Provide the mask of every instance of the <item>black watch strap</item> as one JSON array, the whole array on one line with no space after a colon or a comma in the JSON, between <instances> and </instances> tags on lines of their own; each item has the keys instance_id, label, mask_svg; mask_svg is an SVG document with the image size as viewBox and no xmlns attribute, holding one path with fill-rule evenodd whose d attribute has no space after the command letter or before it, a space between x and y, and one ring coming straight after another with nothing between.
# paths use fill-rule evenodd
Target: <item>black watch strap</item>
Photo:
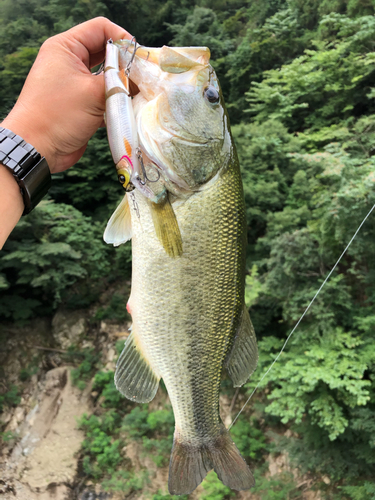
<instances>
[{"instance_id":1,"label":"black watch strap","mask_svg":"<svg viewBox=\"0 0 375 500\"><path fill-rule=\"evenodd\" d=\"M26 142L19 136L7 129L0 127L0 163L11 171L20 188L23 198L25 206L23 215L30 213L32 209L36 206L47 193L51 184L51 177L49 168L46 160L36 151L34 147Z\"/></svg>"}]
</instances>

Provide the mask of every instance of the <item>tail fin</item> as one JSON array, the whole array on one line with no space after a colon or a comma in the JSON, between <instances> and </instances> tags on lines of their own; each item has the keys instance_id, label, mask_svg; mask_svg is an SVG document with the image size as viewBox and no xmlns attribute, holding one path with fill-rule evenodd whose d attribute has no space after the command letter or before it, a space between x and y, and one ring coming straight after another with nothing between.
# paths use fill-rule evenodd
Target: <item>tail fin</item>
<instances>
[{"instance_id":1,"label":"tail fin","mask_svg":"<svg viewBox=\"0 0 375 500\"><path fill-rule=\"evenodd\" d=\"M184 442L180 442L175 436L171 455L169 471L169 480L168 485L170 494L175 495L190 494L200 484L206 475L212 468L211 463L204 449Z\"/></svg>"},{"instance_id":2,"label":"tail fin","mask_svg":"<svg viewBox=\"0 0 375 500\"><path fill-rule=\"evenodd\" d=\"M250 469L241 455L235 444L232 440L227 430L223 426L223 431L221 435L217 440L215 444L216 445L210 452L214 470L221 481L230 488L236 490L246 490L255 485L255 481Z\"/></svg>"},{"instance_id":3,"label":"tail fin","mask_svg":"<svg viewBox=\"0 0 375 500\"><path fill-rule=\"evenodd\" d=\"M210 470L214 469L220 480L228 487L235 490L246 490L255 485L255 483L252 473L231 438L228 431L223 427L221 433L214 442L205 443L200 446L193 445L186 442L182 442L175 435L172 451L169 470L169 491L171 495L178 495L189 494L199 485Z\"/></svg>"}]
</instances>

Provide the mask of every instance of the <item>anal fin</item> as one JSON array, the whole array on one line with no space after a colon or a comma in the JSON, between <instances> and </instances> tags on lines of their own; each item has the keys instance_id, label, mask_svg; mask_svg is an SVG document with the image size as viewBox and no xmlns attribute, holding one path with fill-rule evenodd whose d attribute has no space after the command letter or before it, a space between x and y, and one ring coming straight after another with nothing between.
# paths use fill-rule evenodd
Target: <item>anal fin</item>
<instances>
[{"instance_id":1,"label":"anal fin","mask_svg":"<svg viewBox=\"0 0 375 500\"><path fill-rule=\"evenodd\" d=\"M258 360L258 352L255 332L247 309L244 305L244 308L241 322L231 350L228 355L225 363L228 373L232 380L234 387L238 387L242 386L254 371L256 368Z\"/></svg>"},{"instance_id":2,"label":"anal fin","mask_svg":"<svg viewBox=\"0 0 375 500\"><path fill-rule=\"evenodd\" d=\"M181 235L177 220L172 206L169 200L168 194L167 192L165 198L158 203L150 202L151 212L156 234L167 254L172 257L176 257L181 256L183 252Z\"/></svg>"},{"instance_id":3,"label":"anal fin","mask_svg":"<svg viewBox=\"0 0 375 500\"><path fill-rule=\"evenodd\" d=\"M107 224L103 237L104 241L109 244L113 244L114 246L118 246L124 243L132 238L132 234L131 217L128 201L126 193L123 199L111 217Z\"/></svg>"},{"instance_id":4,"label":"anal fin","mask_svg":"<svg viewBox=\"0 0 375 500\"><path fill-rule=\"evenodd\" d=\"M134 332L132 332L126 342L123 350L118 360L114 379L116 387L122 394L130 400L141 403L145 403L151 401L154 397L158 388L160 377L157 376L151 367L138 346L135 339Z\"/></svg>"}]
</instances>

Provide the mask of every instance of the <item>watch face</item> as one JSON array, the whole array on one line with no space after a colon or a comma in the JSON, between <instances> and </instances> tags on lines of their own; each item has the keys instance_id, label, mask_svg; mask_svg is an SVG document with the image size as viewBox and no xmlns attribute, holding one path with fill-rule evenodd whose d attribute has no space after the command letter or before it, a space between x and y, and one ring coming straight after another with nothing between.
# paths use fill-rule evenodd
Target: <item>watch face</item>
<instances>
[{"instance_id":1,"label":"watch face","mask_svg":"<svg viewBox=\"0 0 375 500\"><path fill-rule=\"evenodd\" d=\"M25 206L24 215L31 211L47 193L51 183L50 171L46 160L37 152L33 146L27 143L19 136L7 129L0 127L0 162L11 171L19 185L23 196Z\"/></svg>"}]
</instances>

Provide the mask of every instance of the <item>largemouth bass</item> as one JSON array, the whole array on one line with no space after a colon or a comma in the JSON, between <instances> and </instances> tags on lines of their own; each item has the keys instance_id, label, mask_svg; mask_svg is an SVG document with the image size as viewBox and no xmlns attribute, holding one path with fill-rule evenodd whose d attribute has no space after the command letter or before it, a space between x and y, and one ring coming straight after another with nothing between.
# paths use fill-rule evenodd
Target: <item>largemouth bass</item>
<instances>
[{"instance_id":1,"label":"largemouth bass","mask_svg":"<svg viewBox=\"0 0 375 500\"><path fill-rule=\"evenodd\" d=\"M231 136L228 118L216 75L209 63L210 53L206 47L176 48L137 48L134 43L126 40L114 43L118 50L118 62L106 67L106 71L116 71L124 81L123 69L128 68L129 77L137 86L140 92L132 99L144 174L143 184L152 194L146 194L137 188L127 194L107 226L105 237L107 242L118 244L132 238L132 283L131 294L127 307L132 317L132 330L117 364L115 382L119 391L134 402L149 402L155 396L161 377L165 383L175 415L175 432L169 472L169 490L171 494L188 494L198 486L212 468L224 484L235 490L243 490L255 485L252 474L219 417L219 391L222 372L225 367L236 387L241 386L255 369L258 357L255 335L244 300L246 227L243 191L238 159ZM114 94L123 92L119 83L107 90L108 103ZM114 118L107 112L107 123Z\"/></svg>"}]
</instances>

